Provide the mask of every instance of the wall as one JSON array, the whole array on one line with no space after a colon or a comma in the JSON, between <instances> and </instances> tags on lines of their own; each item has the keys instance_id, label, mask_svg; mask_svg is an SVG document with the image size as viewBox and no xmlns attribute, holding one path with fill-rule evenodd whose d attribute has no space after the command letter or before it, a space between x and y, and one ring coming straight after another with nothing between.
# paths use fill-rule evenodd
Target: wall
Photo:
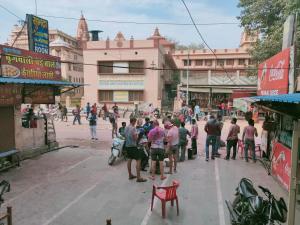
<instances>
[{"instance_id":1,"label":"wall","mask_svg":"<svg viewBox=\"0 0 300 225\"><path fill-rule=\"evenodd\" d=\"M84 65L84 76L85 84L88 84L84 87L85 97L85 102L92 102L90 103L98 102L98 95L97 91L99 90L99 76L97 72L97 66L94 65L97 64L97 61L118 61L122 60L126 61L135 60L144 60L144 67L152 67L152 61L155 65L155 67L159 66L159 61L158 57L159 53L157 48L151 48L147 49L104 49L100 50L90 49L84 50L84 64L95 64L93 65ZM158 87L159 77L159 71L153 70L145 70L145 75L115 75L120 77L120 79L126 79L127 76L133 77L134 76L139 79L144 79L144 101L149 103L153 103L155 107L160 107L159 92L162 90ZM112 75L106 76L107 75L101 76L101 80L105 79L109 80ZM88 46L93 46L89 41Z\"/></svg>"},{"instance_id":2,"label":"wall","mask_svg":"<svg viewBox=\"0 0 300 225\"><path fill-rule=\"evenodd\" d=\"M45 137L44 120L40 118L37 122L37 128L23 128L22 125L22 119L21 121L22 116L20 110L15 110L15 138L16 136L15 143L16 148L20 151L24 151L33 149L37 149L42 147L45 146Z\"/></svg>"}]
</instances>

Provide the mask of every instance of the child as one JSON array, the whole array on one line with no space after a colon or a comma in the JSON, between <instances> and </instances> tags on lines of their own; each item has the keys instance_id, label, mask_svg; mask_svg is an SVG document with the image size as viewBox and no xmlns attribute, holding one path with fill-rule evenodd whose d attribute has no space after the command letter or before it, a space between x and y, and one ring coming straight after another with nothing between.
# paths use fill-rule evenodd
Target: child
<instances>
[{"instance_id":1,"label":"child","mask_svg":"<svg viewBox=\"0 0 300 225\"><path fill-rule=\"evenodd\" d=\"M119 129L119 134L123 137L125 137L125 134L126 122L122 122L122 124L120 128Z\"/></svg>"}]
</instances>

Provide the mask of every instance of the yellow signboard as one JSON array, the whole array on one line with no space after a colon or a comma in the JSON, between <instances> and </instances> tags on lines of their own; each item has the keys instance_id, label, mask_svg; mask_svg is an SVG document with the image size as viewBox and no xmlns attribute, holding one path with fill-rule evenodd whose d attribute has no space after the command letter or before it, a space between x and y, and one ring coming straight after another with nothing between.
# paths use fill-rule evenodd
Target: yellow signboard
<instances>
[{"instance_id":1,"label":"yellow signboard","mask_svg":"<svg viewBox=\"0 0 300 225\"><path fill-rule=\"evenodd\" d=\"M129 100L129 95L128 91L114 91L113 94L113 101L116 102L128 102Z\"/></svg>"}]
</instances>

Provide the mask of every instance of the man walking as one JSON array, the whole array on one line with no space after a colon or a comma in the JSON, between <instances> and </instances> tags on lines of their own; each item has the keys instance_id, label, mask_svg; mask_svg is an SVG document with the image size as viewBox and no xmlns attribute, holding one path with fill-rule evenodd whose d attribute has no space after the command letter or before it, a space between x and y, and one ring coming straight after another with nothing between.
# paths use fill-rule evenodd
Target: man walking
<instances>
[{"instance_id":1,"label":"man walking","mask_svg":"<svg viewBox=\"0 0 300 225\"><path fill-rule=\"evenodd\" d=\"M89 118L89 123L91 135L91 139L93 140L95 140L93 139L98 140L96 132L97 122L97 113L96 113L92 111L92 112Z\"/></svg>"},{"instance_id":2,"label":"man walking","mask_svg":"<svg viewBox=\"0 0 300 225\"><path fill-rule=\"evenodd\" d=\"M216 138L216 148L215 157L220 157L220 153L218 152L221 145L221 137L223 125L224 125L222 119L223 118L222 115L218 115L217 118L218 127L219 127Z\"/></svg>"},{"instance_id":3,"label":"man walking","mask_svg":"<svg viewBox=\"0 0 300 225\"><path fill-rule=\"evenodd\" d=\"M216 147L216 138L218 134L219 129L218 124L214 116L212 114L207 122L204 128L205 132L207 133L205 150L206 152L206 161L209 161L209 145L212 144L212 148L211 159L213 160L215 159Z\"/></svg>"},{"instance_id":4,"label":"man walking","mask_svg":"<svg viewBox=\"0 0 300 225\"><path fill-rule=\"evenodd\" d=\"M183 122L182 121L181 126L179 129L179 144L180 156L180 160L182 163L185 159L186 145L187 147L188 142L187 135L191 136L190 132L185 128L185 123Z\"/></svg>"},{"instance_id":5,"label":"man walking","mask_svg":"<svg viewBox=\"0 0 300 225\"><path fill-rule=\"evenodd\" d=\"M90 103L88 102L86 106L86 119L88 119L91 111Z\"/></svg>"},{"instance_id":6,"label":"man walking","mask_svg":"<svg viewBox=\"0 0 300 225\"><path fill-rule=\"evenodd\" d=\"M195 119L192 119L191 137L192 147L194 156L195 155L197 155L197 147L198 131L198 126Z\"/></svg>"},{"instance_id":7,"label":"man walking","mask_svg":"<svg viewBox=\"0 0 300 225\"><path fill-rule=\"evenodd\" d=\"M78 121L78 124L81 125L81 119L80 114L81 110L79 105L76 105L76 107L72 112L74 116L73 125L75 125L75 122Z\"/></svg>"},{"instance_id":8,"label":"man walking","mask_svg":"<svg viewBox=\"0 0 300 225\"><path fill-rule=\"evenodd\" d=\"M177 163L178 153L179 135L179 131L177 126L176 125L174 120L172 120L170 129L167 133L167 147L169 155L170 167L169 174L172 174L173 164L174 161L174 171L176 174L177 170Z\"/></svg>"},{"instance_id":9,"label":"man walking","mask_svg":"<svg viewBox=\"0 0 300 225\"><path fill-rule=\"evenodd\" d=\"M227 140L227 154L225 158L227 160L229 160L230 156L231 147L232 149L233 147L233 154L231 159L235 160L236 158L236 152L238 139L238 135L240 132L240 127L236 124L237 120L236 118L232 118L231 122L231 126L230 126L228 135Z\"/></svg>"},{"instance_id":10,"label":"man walking","mask_svg":"<svg viewBox=\"0 0 300 225\"><path fill-rule=\"evenodd\" d=\"M165 153L164 148L164 141L165 133L163 129L159 127L159 122L156 120L153 121L154 128L149 132L148 136L148 140L151 144L151 175L150 179L154 180L155 178L156 165L156 161L159 161L160 172L161 176L161 180L167 179L164 175L164 169L163 162Z\"/></svg>"},{"instance_id":11,"label":"man walking","mask_svg":"<svg viewBox=\"0 0 300 225\"><path fill-rule=\"evenodd\" d=\"M136 118L132 118L130 119L130 123L125 129L125 145L127 153L127 155L129 159L127 163L128 172L130 181L131 179L137 178L136 182L143 182L147 181L146 179L142 178L140 174L141 160L141 154L138 149L137 146L138 135L137 131L135 127L136 122ZM132 160L136 160L136 176L132 174L131 168Z\"/></svg>"},{"instance_id":12,"label":"man walking","mask_svg":"<svg viewBox=\"0 0 300 225\"><path fill-rule=\"evenodd\" d=\"M258 135L257 130L254 126L254 121L253 119L249 119L248 122L249 125L245 127L243 132L242 139L244 142L245 146L244 150L245 156L245 161L248 162L248 152L249 146L252 152L252 158L253 162L256 162L255 147L255 137L259 136Z\"/></svg>"}]
</instances>

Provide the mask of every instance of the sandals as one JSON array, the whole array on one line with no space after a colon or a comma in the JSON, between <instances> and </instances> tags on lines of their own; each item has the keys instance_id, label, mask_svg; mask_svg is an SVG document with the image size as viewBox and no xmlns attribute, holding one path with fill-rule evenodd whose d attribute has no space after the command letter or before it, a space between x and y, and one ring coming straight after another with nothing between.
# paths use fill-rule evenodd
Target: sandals
<instances>
[{"instance_id":1,"label":"sandals","mask_svg":"<svg viewBox=\"0 0 300 225\"><path fill-rule=\"evenodd\" d=\"M148 180L143 178L139 178L135 181L138 182L146 182Z\"/></svg>"},{"instance_id":2,"label":"sandals","mask_svg":"<svg viewBox=\"0 0 300 225\"><path fill-rule=\"evenodd\" d=\"M155 180L155 176L149 176L149 179L154 180Z\"/></svg>"},{"instance_id":3,"label":"sandals","mask_svg":"<svg viewBox=\"0 0 300 225\"><path fill-rule=\"evenodd\" d=\"M130 177L129 175L129 180L131 180L137 178L137 176L131 175Z\"/></svg>"},{"instance_id":4,"label":"sandals","mask_svg":"<svg viewBox=\"0 0 300 225\"><path fill-rule=\"evenodd\" d=\"M168 177L163 176L159 179L164 180Z\"/></svg>"}]
</instances>

